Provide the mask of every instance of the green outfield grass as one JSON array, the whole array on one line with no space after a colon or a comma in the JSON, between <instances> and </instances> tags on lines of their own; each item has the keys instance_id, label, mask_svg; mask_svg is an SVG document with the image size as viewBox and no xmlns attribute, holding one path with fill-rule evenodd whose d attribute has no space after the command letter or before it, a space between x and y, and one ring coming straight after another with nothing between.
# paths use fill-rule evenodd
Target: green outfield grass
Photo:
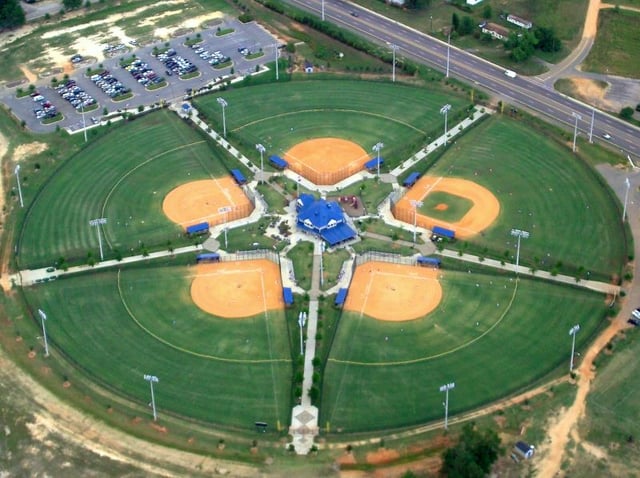
<instances>
[{"instance_id":1,"label":"green outfield grass","mask_svg":"<svg viewBox=\"0 0 640 478\"><path fill-rule=\"evenodd\" d=\"M440 92L391 83L343 80L290 82L286 86L286 101L283 101L283 87L276 83L238 89L195 99L198 110L203 112L216 130L222 130L221 109L215 98L223 96L229 105L226 109L226 124L231 139L245 148L247 156L259 165L259 156L255 151L254 145L259 142L266 147L268 153L281 155L294 145L308 139L322 137L336 137L354 141L369 152L374 144L381 141L386 145L382 153L385 160L385 167L391 168L407 158L412 153L424 143L439 134L442 127L442 118L438 112L444 102L452 104L454 112L460 112L467 105L464 99L444 95Z\"/></svg>"},{"instance_id":2,"label":"green outfield grass","mask_svg":"<svg viewBox=\"0 0 640 478\"><path fill-rule=\"evenodd\" d=\"M291 365L288 334L283 311L272 311L245 319L222 319L203 312L191 300L189 291L192 269L182 266L122 270L120 275L115 271L59 280L46 286L26 289L26 296L29 303L48 312L47 329L51 343L93 379L138 402L148 400L148 385L143 379L144 374L157 375L160 380L156 388L156 399L161 414L169 412L231 427L250 429L255 420L286 423L291 405L289 400Z\"/></svg>"},{"instance_id":3,"label":"green outfield grass","mask_svg":"<svg viewBox=\"0 0 640 478\"><path fill-rule=\"evenodd\" d=\"M468 199L441 191L431 192L423 201L423 205L418 208L419 213L441 220L450 222L454 222L459 220L470 210L473 205L472 201ZM436 206L443 204L448 207L443 210L438 210Z\"/></svg>"},{"instance_id":4,"label":"green outfield grass","mask_svg":"<svg viewBox=\"0 0 640 478\"><path fill-rule=\"evenodd\" d=\"M625 231L620 220L621 212L617 200L593 170L574 157L569 148L535 134L525 124L497 117L484 122L456 142L428 173L433 176L461 177L475 182L490 190L500 202L501 210L497 221L481 234L468 240L479 250L488 249L500 257L507 249L515 257L515 240L510 234L512 227L530 232L530 237L522 242L520 259L522 264L536 264L536 268L550 270L560 262L568 270L584 267L586 271L597 272L607 276L619 271L626 258Z\"/></svg>"},{"instance_id":5,"label":"green outfield grass","mask_svg":"<svg viewBox=\"0 0 640 478\"><path fill-rule=\"evenodd\" d=\"M425 318L402 322L385 322L348 312L343 313L326 369L322 401L321 424L330 423L332 431L352 432L412 425L437 419L443 415L441 385L455 381L456 387L450 396L450 412L457 413L476 407L529 386L555 370L567 372L571 345L567 331L578 321L582 328L576 345L579 351L604 322L605 304L601 295L582 290L554 285L540 281L520 280L517 290L514 278L475 273L442 271L443 299L439 307Z\"/></svg>"},{"instance_id":6,"label":"green outfield grass","mask_svg":"<svg viewBox=\"0 0 640 478\"><path fill-rule=\"evenodd\" d=\"M89 226L89 220L105 216L108 221L102 230L107 257L112 256L111 249L117 249L124 254L139 250L141 244L152 246L185 241L183 228L170 221L162 211L162 202L166 194L177 186L193 180L229 175L225 163L230 159L223 150L212 146L194 130L178 119L174 113L162 111L133 121L96 140L61 166L57 174L48 182L30 205L20 239L19 258L20 266L24 268L49 265L60 257L82 259L90 250L94 257L98 257L98 241L96 229Z\"/></svg>"}]
</instances>

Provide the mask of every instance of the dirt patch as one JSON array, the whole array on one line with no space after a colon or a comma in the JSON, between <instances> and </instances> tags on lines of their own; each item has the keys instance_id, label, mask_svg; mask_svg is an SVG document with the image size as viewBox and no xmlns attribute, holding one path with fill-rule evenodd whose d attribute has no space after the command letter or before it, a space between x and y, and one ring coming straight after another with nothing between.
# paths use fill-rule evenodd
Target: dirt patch
<instances>
[{"instance_id":1,"label":"dirt patch","mask_svg":"<svg viewBox=\"0 0 640 478\"><path fill-rule=\"evenodd\" d=\"M0 131L0 171L4 171L6 167L3 167L4 161L8 151L9 147L9 143L8 139ZM0 176L0 211L3 211L4 207L4 191L3 187L4 183L4 178Z\"/></svg>"},{"instance_id":2,"label":"dirt patch","mask_svg":"<svg viewBox=\"0 0 640 478\"><path fill-rule=\"evenodd\" d=\"M163 200L162 208L167 217L172 221L182 226L186 226L207 221L211 225L220 224L249 216L253 209L253 205L245 195L241 188L229 177L218 178L218 179L194 181L182 185L169 192Z\"/></svg>"},{"instance_id":3,"label":"dirt patch","mask_svg":"<svg viewBox=\"0 0 640 478\"><path fill-rule=\"evenodd\" d=\"M393 213L396 219L412 224L414 220L414 211L411 200L421 201L432 192L441 191L470 200L474 204L471 208L459 221L451 223L420 214L416 215L415 220L418 226L431 230L434 226L438 226L453 230L458 238L465 239L480 233L491 225L497 218L500 212L500 204L497 198L487 189L471 181L465 179L424 176L401 198L393 209Z\"/></svg>"},{"instance_id":4,"label":"dirt patch","mask_svg":"<svg viewBox=\"0 0 640 478\"><path fill-rule=\"evenodd\" d=\"M574 96L578 99L599 108L608 109L612 109L614 106L611 102L605 99L606 94L610 85L605 85L601 82L587 78L572 77L568 78L571 82Z\"/></svg>"},{"instance_id":5,"label":"dirt patch","mask_svg":"<svg viewBox=\"0 0 640 478\"><path fill-rule=\"evenodd\" d=\"M191 297L195 304L206 312L219 317L232 318L246 318L284 307L282 296L282 286L279 267L273 262L266 260L246 261L204 264L196 265L196 275L191 286Z\"/></svg>"},{"instance_id":6,"label":"dirt patch","mask_svg":"<svg viewBox=\"0 0 640 478\"><path fill-rule=\"evenodd\" d=\"M384 448L380 448L379 450L372 452L367 453L366 458L367 463L374 464L380 464L389 463L399 458L400 454L398 451Z\"/></svg>"},{"instance_id":7,"label":"dirt patch","mask_svg":"<svg viewBox=\"0 0 640 478\"><path fill-rule=\"evenodd\" d=\"M435 206L435 210L440 211L444 211L448 209L449 207L448 205L444 203L441 203Z\"/></svg>"},{"instance_id":8,"label":"dirt patch","mask_svg":"<svg viewBox=\"0 0 640 478\"><path fill-rule=\"evenodd\" d=\"M26 144L22 144L16 147L13 154L13 158L12 158L14 162L19 162L30 156L36 155L41 153L47 150L48 146L46 143L34 142Z\"/></svg>"},{"instance_id":9,"label":"dirt patch","mask_svg":"<svg viewBox=\"0 0 640 478\"><path fill-rule=\"evenodd\" d=\"M38 79L38 75L33 72L25 65L19 65L19 68L22 72L26 78L29 83L35 83Z\"/></svg>"},{"instance_id":10,"label":"dirt patch","mask_svg":"<svg viewBox=\"0 0 640 478\"><path fill-rule=\"evenodd\" d=\"M345 304L345 309L372 317L380 320L393 321L404 321L422 318L436 308L442 299L442 289L438 279L439 270L435 269L380 262L368 262L356 268Z\"/></svg>"},{"instance_id":11,"label":"dirt patch","mask_svg":"<svg viewBox=\"0 0 640 478\"><path fill-rule=\"evenodd\" d=\"M318 138L299 143L285 153L284 158L289 164L289 168L317 185L330 185L335 184L363 169L365 163L370 159L367 153L362 147L351 141L337 138Z\"/></svg>"}]
</instances>

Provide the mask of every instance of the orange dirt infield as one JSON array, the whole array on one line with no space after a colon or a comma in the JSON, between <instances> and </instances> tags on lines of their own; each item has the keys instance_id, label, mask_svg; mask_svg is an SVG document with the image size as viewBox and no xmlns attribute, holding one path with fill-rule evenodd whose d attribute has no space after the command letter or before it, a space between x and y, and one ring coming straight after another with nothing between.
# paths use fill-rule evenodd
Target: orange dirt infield
<instances>
[{"instance_id":1,"label":"orange dirt infield","mask_svg":"<svg viewBox=\"0 0 640 478\"><path fill-rule=\"evenodd\" d=\"M211 226L238 219L248 216L253 209L253 205L246 196L240 187L229 177L213 179L200 180L182 184L168 193L163 201L162 208L167 217L172 221L182 226L186 226L202 222L208 222ZM224 207L232 208L226 213L218 211Z\"/></svg>"},{"instance_id":2,"label":"orange dirt infield","mask_svg":"<svg viewBox=\"0 0 640 478\"><path fill-rule=\"evenodd\" d=\"M357 144L347 140L336 138L318 138L299 143L285 153L285 158L289 165L290 169L316 184L321 185L329 185L334 184L350 176L363 169L365 163L370 159L365 150Z\"/></svg>"},{"instance_id":3,"label":"orange dirt infield","mask_svg":"<svg viewBox=\"0 0 640 478\"><path fill-rule=\"evenodd\" d=\"M380 320L393 321L406 321L421 318L435 309L441 301L442 295L442 288L437 278L440 271L436 269L381 262L368 262L357 267L350 286L344 308L350 311L364 314Z\"/></svg>"},{"instance_id":4,"label":"orange dirt infield","mask_svg":"<svg viewBox=\"0 0 640 478\"><path fill-rule=\"evenodd\" d=\"M254 316L270 310L283 308L282 287L279 266L268 259L259 260L202 264L196 265L196 274L191 286L191 297L195 304L206 312L219 317L230 318L244 318Z\"/></svg>"},{"instance_id":5,"label":"orange dirt infield","mask_svg":"<svg viewBox=\"0 0 640 478\"><path fill-rule=\"evenodd\" d=\"M490 226L496 219L500 212L500 203L491 191L471 181L458 178L434 177L424 176L401 198L395 206L393 212L396 219L413 224L414 214L410 201L415 200L421 201L431 192L440 191L468 199L473 202L473 206L459 221L451 223L435 219L429 216L417 214L416 221L418 226L431 230L434 226L438 226L454 230L458 238L464 239L479 233Z\"/></svg>"}]
</instances>

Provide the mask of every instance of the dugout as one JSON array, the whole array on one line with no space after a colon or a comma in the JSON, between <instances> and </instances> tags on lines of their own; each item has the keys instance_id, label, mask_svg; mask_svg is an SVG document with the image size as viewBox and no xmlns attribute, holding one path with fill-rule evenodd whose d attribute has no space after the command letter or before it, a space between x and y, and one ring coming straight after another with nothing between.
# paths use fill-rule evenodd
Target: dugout
<instances>
[{"instance_id":1,"label":"dugout","mask_svg":"<svg viewBox=\"0 0 640 478\"><path fill-rule=\"evenodd\" d=\"M434 226L432 230L433 235L437 237L442 237L450 240L454 240L455 238L455 231L442 227L438 226Z\"/></svg>"},{"instance_id":2,"label":"dugout","mask_svg":"<svg viewBox=\"0 0 640 478\"><path fill-rule=\"evenodd\" d=\"M417 181L420 177L422 175L418 172L412 172L403 182L403 186L408 188L413 186Z\"/></svg>"},{"instance_id":3,"label":"dugout","mask_svg":"<svg viewBox=\"0 0 640 478\"><path fill-rule=\"evenodd\" d=\"M272 165L278 169L282 170L288 167L288 163L283 159L280 157L276 155L272 155L270 156L269 157L269 161Z\"/></svg>"},{"instance_id":4,"label":"dugout","mask_svg":"<svg viewBox=\"0 0 640 478\"><path fill-rule=\"evenodd\" d=\"M197 263L206 262L219 262L221 259L219 254L217 253L201 253L196 256L196 261Z\"/></svg>"},{"instance_id":5,"label":"dugout","mask_svg":"<svg viewBox=\"0 0 640 478\"><path fill-rule=\"evenodd\" d=\"M290 306L293 305L294 301L293 293L291 288L283 288L283 299L286 306Z\"/></svg>"},{"instance_id":6,"label":"dugout","mask_svg":"<svg viewBox=\"0 0 640 478\"><path fill-rule=\"evenodd\" d=\"M440 268L441 266L441 261L439 258L424 256L419 256L417 259L417 263L419 266L436 268Z\"/></svg>"},{"instance_id":7,"label":"dugout","mask_svg":"<svg viewBox=\"0 0 640 478\"><path fill-rule=\"evenodd\" d=\"M367 170L372 171L376 170L379 166L383 166L381 165L385 163L383 158L377 158L377 157L367 161L364 165L364 166Z\"/></svg>"},{"instance_id":8,"label":"dugout","mask_svg":"<svg viewBox=\"0 0 640 478\"><path fill-rule=\"evenodd\" d=\"M346 288L341 288L336 296L335 300L334 301L334 305L338 307L342 307L345 303L348 291L348 289Z\"/></svg>"},{"instance_id":9,"label":"dugout","mask_svg":"<svg viewBox=\"0 0 640 478\"><path fill-rule=\"evenodd\" d=\"M243 185L247 183L247 180L240 170L237 169L233 169L230 171L233 178L236 182L239 185Z\"/></svg>"},{"instance_id":10,"label":"dugout","mask_svg":"<svg viewBox=\"0 0 640 478\"><path fill-rule=\"evenodd\" d=\"M202 223L195 224L187 227L185 232L189 235L198 235L207 233L209 230L209 226L208 222L200 222Z\"/></svg>"}]
</instances>

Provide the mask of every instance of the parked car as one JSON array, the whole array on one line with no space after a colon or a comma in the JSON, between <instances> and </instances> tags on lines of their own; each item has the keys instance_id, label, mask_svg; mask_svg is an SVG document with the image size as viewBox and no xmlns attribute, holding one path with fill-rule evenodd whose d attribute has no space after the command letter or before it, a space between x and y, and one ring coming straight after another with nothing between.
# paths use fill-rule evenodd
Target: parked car
<instances>
[{"instance_id":1,"label":"parked car","mask_svg":"<svg viewBox=\"0 0 640 478\"><path fill-rule=\"evenodd\" d=\"M630 318L627 322L632 325L635 326L640 326L640 319Z\"/></svg>"},{"instance_id":2,"label":"parked car","mask_svg":"<svg viewBox=\"0 0 640 478\"><path fill-rule=\"evenodd\" d=\"M637 319L640 320L640 308L638 308L632 311L632 317Z\"/></svg>"}]
</instances>

